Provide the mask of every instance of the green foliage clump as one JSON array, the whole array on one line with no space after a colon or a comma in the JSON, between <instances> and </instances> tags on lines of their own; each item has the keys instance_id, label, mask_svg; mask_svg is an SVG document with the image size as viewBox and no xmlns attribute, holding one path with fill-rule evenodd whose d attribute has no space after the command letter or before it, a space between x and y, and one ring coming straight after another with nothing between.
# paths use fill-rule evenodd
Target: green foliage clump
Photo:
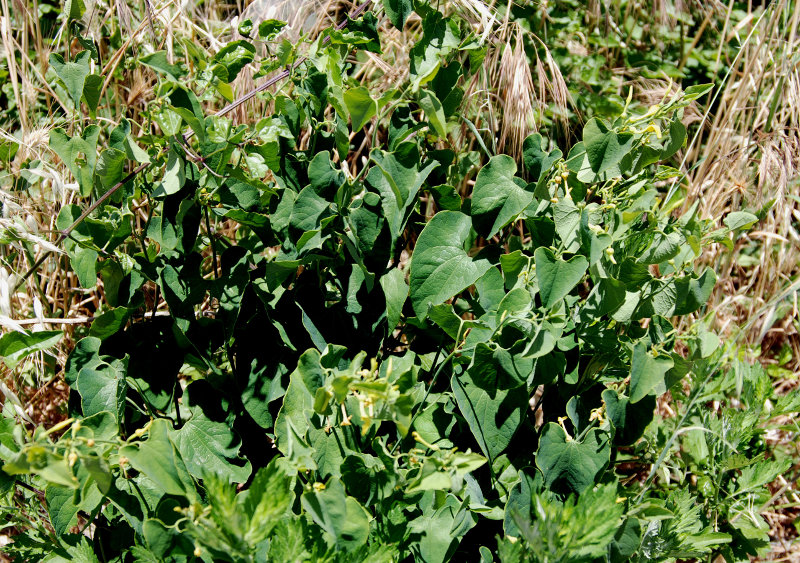
<instances>
[{"instance_id":1,"label":"green foliage clump","mask_svg":"<svg viewBox=\"0 0 800 563\"><path fill-rule=\"evenodd\" d=\"M701 327L681 336L672 321L703 309L717 278L695 265L703 249L757 220L749 213L734 214L721 230L691 211L675 218L680 190L667 199L661 186L680 181L678 171L664 164L685 145L682 111L709 87L690 87L641 115L626 107L612 119L592 118L566 154L537 133L526 139L521 164L505 154L482 159L451 142L465 85L478 70L486 48L466 23L426 2L414 2L424 31L410 53L409 83L380 92L358 82L352 56L381 48L376 15L367 13L310 45L305 63L292 50L261 62L263 73L289 66L290 93L269 94L274 112L252 125L238 125L223 115L205 115L199 96L227 98L236 75L257 56L250 38L229 43L211 59L188 47L185 64L169 64L161 52L140 57L161 76L144 135L136 140L127 119L112 128L101 122L52 130L49 145L74 175L82 195L108 199L86 218L78 205L63 206L57 220L71 267L84 288L103 282L106 302L64 367L72 418L49 430L25 427L8 401L0 427L1 491L27 506L12 523L31 531L12 545L19 557L116 561L439 561L468 558L509 561L673 560L722 552L736 561L763 548L763 520L748 507L765 495L764 485L787 467L786 462L743 456L757 436L768 389L759 373L745 377L750 410L707 415L687 433L653 417L657 397L715 373L719 341ZM88 48L68 62L54 57L55 85L95 114L99 88ZM49 345L49 332L0 339L6 364ZM662 472L683 483L689 470L712 482L674 489L652 486ZM403 27L412 2L384 2L391 24ZM27 519L43 488L50 523ZM692 440L691 455L676 462L665 457L683 440ZM643 482L625 478L621 466L638 462ZM256 32L264 40L281 26L264 22ZM138 222L137 202L146 202L146 221ZM170 316L152 314L160 297ZM244 22L240 32L249 38L255 27ZM706 400L693 391L686 401Z\"/></svg>"}]
</instances>

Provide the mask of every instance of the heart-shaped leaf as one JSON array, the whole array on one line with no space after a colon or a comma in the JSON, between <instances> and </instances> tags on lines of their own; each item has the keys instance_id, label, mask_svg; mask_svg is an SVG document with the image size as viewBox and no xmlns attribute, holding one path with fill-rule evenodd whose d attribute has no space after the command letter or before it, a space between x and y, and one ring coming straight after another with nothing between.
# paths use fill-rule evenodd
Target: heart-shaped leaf
<instances>
[{"instance_id":1,"label":"heart-shaped leaf","mask_svg":"<svg viewBox=\"0 0 800 563\"><path fill-rule=\"evenodd\" d=\"M476 231L490 239L502 228L518 217L533 200L533 194L524 190L514 182L514 175L517 169L516 164L512 158L506 155L499 155L491 158L489 162L478 173L472 195L472 204L471 208Z\"/></svg>"},{"instance_id":2,"label":"heart-shaped leaf","mask_svg":"<svg viewBox=\"0 0 800 563\"><path fill-rule=\"evenodd\" d=\"M541 247L535 251L534 256L539 289L543 306L548 309L552 307L567 295L581 280L588 267L588 260L583 256L578 255L566 261L556 257L553 252L548 249Z\"/></svg>"},{"instance_id":3,"label":"heart-shaped leaf","mask_svg":"<svg viewBox=\"0 0 800 563\"><path fill-rule=\"evenodd\" d=\"M484 352L477 351L473 363L465 373L452 377L452 390L459 408L481 449L492 461L504 451L521 425L528 400L525 386L514 386L517 382L507 376L495 361L491 350L485 345L479 345Z\"/></svg>"},{"instance_id":4,"label":"heart-shaped leaf","mask_svg":"<svg viewBox=\"0 0 800 563\"><path fill-rule=\"evenodd\" d=\"M89 51L82 51L77 55L73 61L66 62L62 56L56 53L51 54L49 58L49 62L58 77L64 84L74 103L76 110L80 109L81 98L84 92L84 85L87 77L90 73L90 55Z\"/></svg>"},{"instance_id":5,"label":"heart-shaped leaf","mask_svg":"<svg viewBox=\"0 0 800 563\"><path fill-rule=\"evenodd\" d=\"M343 95L344 101L351 118L353 132L357 132L377 113L377 102L371 97L368 89L364 87L358 87L347 90Z\"/></svg>"},{"instance_id":6,"label":"heart-shaped leaf","mask_svg":"<svg viewBox=\"0 0 800 563\"><path fill-rule=\"evenodd\" d=\"M655 356L648 351L647 346L644 342L640 342L635 345L631 362L630 383L630 403L636 403L652 392L660 385L664 384L666 374L674 365L672 358L666 354Z\"/></svg>"},{"instance_id":7,"label":"heart-shaped leaf","mask_svg":"<svg viewBox=\"0 0 800 563\"><path fill-rule=\"evenodd\" d=\"M536 455L536 465L542 472L547 487L560 492L572 492L580 494L595 483L600 474L610 461L610 442L606 433L596 428L589 430L580 442L568 436L565 430L558 424L550 422L544 428Z\"/></svg>"},{"instance_id":8,"label":"heart-shaped leaf","mask_svg":"<svg viewBox=\"0 0 800 563\"><path fill-rule=\"evenodd\" d=\"M420 235L411 260L410 271L410 295L415 314L423 318L429 306L443 303L475 283L491 266L487 260L474 260L468 256L463 247L470 232L470 218L460 212L443 211L436 214L425 227Z\"/></svg>"}]
</instances>

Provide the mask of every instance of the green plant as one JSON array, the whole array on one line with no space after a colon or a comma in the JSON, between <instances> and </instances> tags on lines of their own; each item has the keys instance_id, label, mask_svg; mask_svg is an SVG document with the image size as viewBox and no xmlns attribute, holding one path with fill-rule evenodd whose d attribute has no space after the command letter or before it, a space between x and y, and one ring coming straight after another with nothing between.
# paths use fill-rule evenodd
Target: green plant
<instances>
[{"instance_id":1,"label":"green plant","mask_svg":"<svg viewBox=\"0 0 800 563\"><path fill-rule=\"evenodd\" d=\"M112 560L340 561L417 559L433 562L498 552L502 560L569 561L670 559L719 553L743 527L732 522L738 494L725 498L624 483L617 466L634 449L657 470L683 428L650 427L658 397L699 375L712 374L713 336L677 333L670 319L694 314L704 306L715 284L713 270L694 270L701 250L755 223L757 216L734 211L719 230L692 211L675 218L680 194L666 201L658 186L681 173L663 164L685 145L684 109L710 87L690 87L642 113L625 106L614 120L590 119L566 156L538 133L524 140L521 168L509 155L495 155L482 165L475 153L459 151L449 133L472 116L458 114L465 84L478 69L487 47L457 13L442 12L433 4L399 0L382 5L393 25L402 28L413 9L422 21L406 84L378 92L356 80L363 52L381 52L378 18L372 11L301 46L283 44L276 58L256 61L254 39L236 40L209 58L197 45L186 44L183 64L170 63L163 52L139 58L161 76L138 140L126 119L111 129L91 118L99 105L90 49L68 62L53 58L54 88L65 90L75 109L50 136L50 145L97 207L64 206L58 217L59 240L81 285L89 288L102 279L105 301L65 365L72 417L54 428L30 428L7 401L0 431L2 492L20 516L42 490L52 530L37 520L29 540L12 544L20 556ZM225 115L205 115L200 98L231 101L231 83L244 66L256 62L267 72L285 67L286 89L267 96L274 111L253 125L237 125ZM12 362L49 344L51 334L9 335L0 341ZM762 487L786 462L759 462L727 469L754 473L747 492ZM257 30L266 40L275 27L261 24ZM675 352L676 341L690 347L686 356ZM732 520L721 533L716 517ZM90 118L78 118L85 103Z\"/></svg>"}]
</instances>

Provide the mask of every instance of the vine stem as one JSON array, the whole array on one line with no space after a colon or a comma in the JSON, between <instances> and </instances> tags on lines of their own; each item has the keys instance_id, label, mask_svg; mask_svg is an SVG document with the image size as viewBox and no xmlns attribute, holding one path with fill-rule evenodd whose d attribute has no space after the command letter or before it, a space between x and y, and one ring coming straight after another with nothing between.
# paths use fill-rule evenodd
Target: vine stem
<instances>
[{"instance_id":1,"label":"vine stem","mask_svg":"<svg viewBox=\"0 0 800 563\"><path fill-rule=\"evenodd\" d=\"M150 166L151 162L147 162L139 165L135 168L124 178L107 191L84 211L70 226L63 230L59 231L59 235L55 242L56 246L68 238L71 234L85 219L124 185ZM215 115L223 116L232 111L258 94L291 75L294 70L307 61L307 57L301 57L293 65L274 76L261 85L219 110ZM54 251L48 250L38 259L32 265L15 285L13 292L17 292L20 288ZM356 18L367 10L372 3L372 0L366 0L349 13L347 18L337 24L334 29L340 30L347 26L348 21ZM323 41L323 45L330 41L330 36L326 36ZM188 140L192 135L192 131L183 137ZM166 149L165 147L158 156L162 156Z\"/></svg>"}]
</instances>

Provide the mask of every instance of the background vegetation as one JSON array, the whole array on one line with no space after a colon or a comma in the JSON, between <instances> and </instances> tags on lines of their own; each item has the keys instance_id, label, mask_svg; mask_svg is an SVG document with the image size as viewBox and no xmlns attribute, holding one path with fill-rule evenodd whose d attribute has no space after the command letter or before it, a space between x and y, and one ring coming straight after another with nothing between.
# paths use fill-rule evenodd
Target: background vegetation
<instances>
[{"instance_id":1,"label":"background vegetation","mask_svg":"<svg viewBox=\"0 0 800 563\"><path fill-rule=\"evenodd\" d=\"M797 374L800 367L797 302L800 239L798 30L800 6L786 0L768 3L661 1L483 3L479 1L284 2L2 2L0 69L0 348L4 413L0 435L3 551L9 559L178 560L460 559L553 561L796 558Z\"/></svg>"}]
</instances>

